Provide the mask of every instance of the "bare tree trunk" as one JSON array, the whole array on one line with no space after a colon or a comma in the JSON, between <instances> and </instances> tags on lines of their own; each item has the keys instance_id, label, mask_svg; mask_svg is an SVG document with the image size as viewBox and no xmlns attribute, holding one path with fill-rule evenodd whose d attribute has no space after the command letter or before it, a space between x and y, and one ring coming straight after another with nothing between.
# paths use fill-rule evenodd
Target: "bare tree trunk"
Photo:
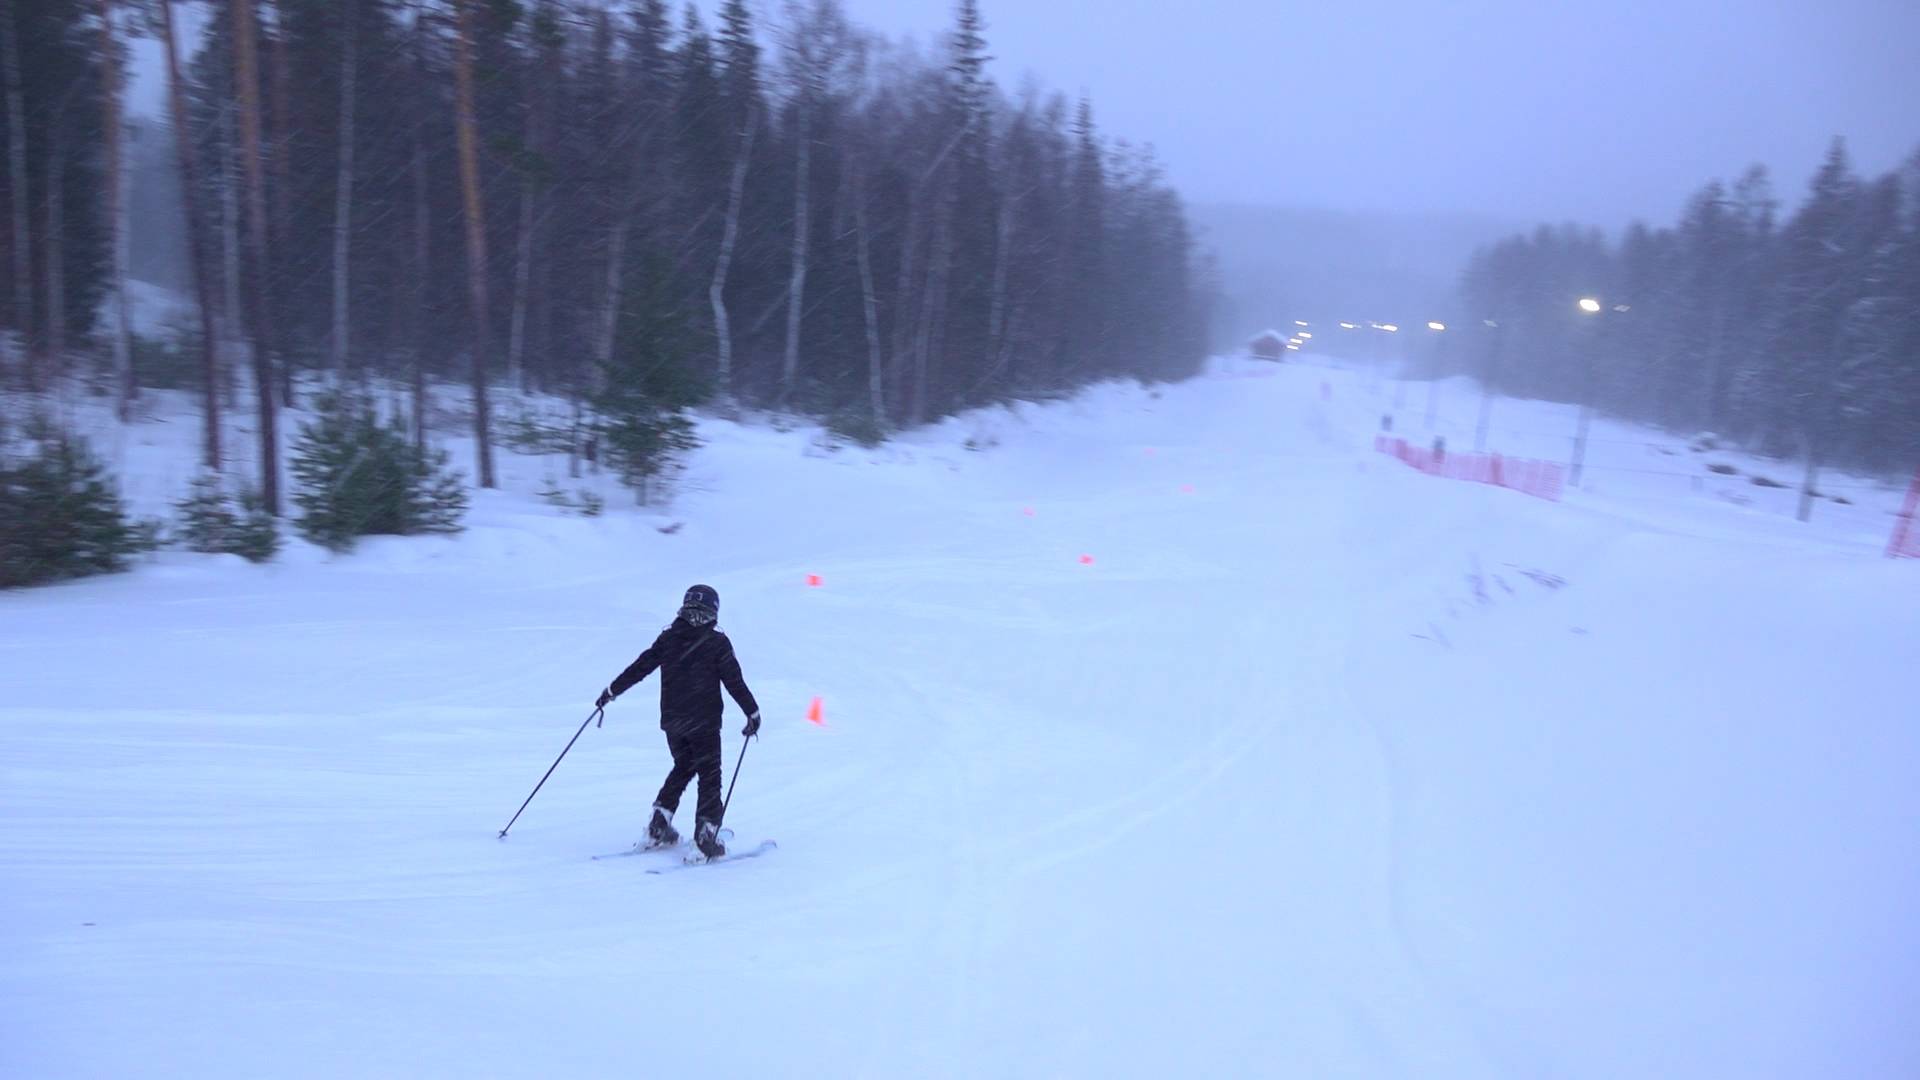
<instances>
[{"instance_id":1,"label":"bare tree trunk","mask_svg":"<svg viewBox=\"0 0 1920 1080\"><path fill-rule=\"evenodd\" d=\"M291 195L292 191L291 140L288 39L286 0L275 0L275 32L272 36L268 87L274 130L271 150L273 174L272 197L272 231L267 241L271 250L285 252L291 249ZM273 312L284 301L286 285L284 270L269 263L260 268L263 312ZM281 404L290 407L294 404L293 365L284 355L284 350L276 348L274 353L283 355L279 369ZM254 344L256 369L262 370L257 351L268 347L269 335ZM253 157L258 160L259 148L256 140ZM266 335L276 334L277 330L270 325Z\"/></svg>"},{"instance_id":2,"label":"bare tree trunk","mask_svg":"<svg viewBox=\"0 0 1920 1080\"><path fill-rule=\"evenodd\" d=\"M930 393L930 368L937 341L942 337L951 255L951 201L943 190L935 210L934 230L931 245L926 290L921 309L921 321L913 359L913 380L910 390L907 421L911 426L925 422Z\"/></svg>"},{"instance_id":3,"label":"bare tree trunk","mask_svg":"<svg viewBox=\"0 0 1920 1080\"><path fill-rule=\"evenodd\" d=\"M804 95L798 103L794 230L788 304L785 350L779 403L784 406L790 401L797 377L804 291L807 274L810 232L810 195L811 103Z\"/></svg>"},{"instance_id":4,"label":"bare tree trunk","mask_svg":"<svg viewBox=\"0 0 1920 1080\"><path fill-rule=\"evenodd\" d=\"M526 381L524 370L528 312L531 294L533 241L535 214L533 183L530 178L523 182L517 237L514 291L510 321L507 354L507 377L510 384L525 389Z\"/></svg>"},{"instance_id":5,"label":"bare tree trunk","mask_svg":"<svg viewBox=\"0 0 1920 1080\"><path fill-rule=\"evenodd\" d=\"M522 177L516 244L516 262L506 361L508 384L525 389L528 383L524 372L528 314L532 289L533 236L536 222L537 187L535 174L529 168ZM541 105L543 91L536 70L537 60L530 55L527 62L523 84L527 112L524 133L525 148L530 155L539 153L542 126Z\"/></svg>"},{"instance_id":6,"label":"bare tree trunk","mask_svg":"<svg viewBox=\"0 0 1920 1080\"><path fill-rule=\"evenodd\" d=\"M13 239L12 249L13 305L13 323L18 333L26 384L30 390L39 388L35 353L34 294L32 282L30 195L28 180L27 136L19 57L20 15L16 9L6 21L4 37L0 37L0 61L3 65L9 130L9 162Z\"/></svg>"},{"instance_id":7,"label":"bare tree trunk","mask_svg":"<svg viewBox=\"0 0 1920 1080\"><path fill-rule=\"evenodd\" d=\"M336 377L343 376L349 363L350 349L349 294L354 168L355 116L355 91L357 80L357 0L342 0L345 42L342 53L342 83L339 112L339 138L333 246L333 274L331 362Z\"/></svg>"},{"instance_id":8,"label":"bare tree trunk","mask_svg":"<svg viewBox=\"0 0 1920 1080\"><path fill-rule=\"evenodd\" d=\"M73 93L70 89L62 98L51 126L47 168L46 228L44 244L47 304L47 356L49 363L48 377L57 378L64 367L66 317L65 313L64 224L64 173L66 162L66 143L67 109Z\"/></svg>"},{"instance_id":9,"label":"bare tree trunk","mask_svg":"<svg viewBox=\"0 0 1920 1080\"><path fill-rule=\"evenodd\" d=\"M247 302L252 323L250 336L257 396L261 497L267 511L277 517L281 511L273 356L268 344L272 333L266 301L268 262L266 198L260 150L259 72L256 51L256 23L253 0L231 0L235 54L236 100L240 113L241 147L247 192L249 269L246 282Z\"/></svg>"},{"instance_id":10,"label":"bare tree trunk","mask_svg":"<svg viewBox=\"0 0 1920 1080\"><path fill-rule=\"evenodd\" d=\"M869 355L868 384L873 423L876 431L885 429L886 419L883 374L883 358L870 253L870 239L866 203L866 178L863 166L854 179L854 204L857 259L863 293L863 312Z\"/></svg>"},{"instance_id":11,"label":"bare tree trunk","mask_svg":"<svg viewBox=\"0 0 1920 1080\"><path fill-rule=\"evenodd\" d=\"M1017 198L1009 186L1002 198L997 220L995 257L990 294L990 307L988 345L989 353L997 360L1003 353L1002 343L1006 329L1007 288L1012 232Z\"/></svg>"},{"instance_id":12,"label":"bare tree trunk","mask_svg":"<svg viewBox=\"0 0 1920 1080\"><path fill-rule=\"evenodd\" d=\"M113 298L114 315L110 327L117 399L117 416L121 423L129 422L137 390L131 363L127 284L129 254L126 209L128 202L124 188L122 101L117 35L111 0L97 0L97 11L101 24L101 66L106 209L105 214L110 231L111 257L111 294Z\"/></svg>"},{"instance_id":13,"label":"bare tree trunk","mask_svg":"<svg viewBox=\"0 0 1920 1080\"><path fill-rule=\"evenodd\" d=\"M411 310L413 323L413 398L414 438L416 449L425 451L429 407L425 369L431 332L426 319L426 298L431 269L429 180L422 125L417 118L413 129L412 168L414 187L414 275Z\"/></svg>"},{"instance_id":14,"label":"bare tree trunk","mask_svg":"<svg viewBox=\"0 0 1920 1080\"><path fill-rule=\"evenodd\" d=\"M609 233L601 303L596 315L592 345L593 370L587 373L586 385L599 387L611 360L622 296L626 245L639 202L641 182L641 167L637 159L628 160L627 177L615 194L617 200ZM615 161L626 159L634 152L628 143L633 133L629 130L616 137L616 150L609 156Z\"/></svg>"},{"instance_id":15,"label":"bare tree trunk","mask_svg":"<svg viewBox=\"0 0 1920 1080\"><path fill-rule=\"evenodd\" d=\"M242 318L240 253L238 133L234 106L229 102L222 110L220 121L222 136L221 222L223 302L222 336L236 354L224 365L229 406L233 406L233 374L238 365L249 360L240 327Z\"/></svg>"},{"instance_id":16,"label":"bare tree trunk","mask_svg":"<svg viewBox=\"0 0 1920 1080\"><path fill-rule=\"evenodd\" d=\"M919 238L924 217L921 191L917 189L910 193L892 316L892 353L894 394L899 397L902 387L911 385L912 346L915 337L916 287L921 277L918 264ZM900 404L904 416L906 403L903 399Z\"/></svg>"},{"instance_id":17,"label":"bare tree trunk","mask_svg":"<svg viewBox=\"0 0 1920 1080\"><path fill-rule=\"evenodd\" d=\"M171 0L159 4L168 73L169 101L181 179L181 191L190 262L199 312L204 366L204 416L203 465L216 472L221 469L221 423L219 399L220 367L205 246L206 242L200 210L195 153L187 118L186 92L179 65Z\"/></svg>"},{"instance_id":18,"label":"bare tree trunk","mask_svg":"<svg viewBox=\"0 0 1920 1080\"><path fill-rule=\"evenodd\" d=\"M538 258L529 303L531 327L528 349L531 356L538 359L538 372L528 371L529 382L544 392L552 390L554 383L553 335L554 315L552 300L552 255L543 249L543 255Z\"/></svg>"},{"instance_id":19,"label":"bare tree trunk","mask_svg":"<svg viewBox=\"0 0 1920 1080\"><path fill-rule=\"evenodd\" d=\"M732 382L732 339L724 297L724 291L736 244L746 177L758 120L757 109L749 107L738 153L732 172L727 212L721 248L709 295L714 314L719 352L719 382L723 406L731 407L733 395Z\"/></svg>"},{"instance_id":20,"label":"bare tree trunk","mask_svg":"<svg viewBox=\"0 0 1920 1080\"><path fill-rule=\"evenodd\" d=\"M487 259L484 208L478 170L478 151L473 110L472 59L470 0L455 0L457 25L455 43L456 121L465 215L468 274L473 332L473 405L480 487L496 487L490 442L487 373L488 312L487 299Z\"/></svg>"},{"instance_id":21,"label":"bare tree trunk","mask_svg":"<svg viewBox=\"0 0 1920 1080\"><path fill-rule=\"evenodd\" d=\"M592 356L596 369L588 374L588 383L597 386L606 365L610 363L620 307L627 236L631 229L634 201L630 194L622 196L622 205L617 211L610 231L603 287L603 300L597 315Z\"/></svg>"}]
</instances>

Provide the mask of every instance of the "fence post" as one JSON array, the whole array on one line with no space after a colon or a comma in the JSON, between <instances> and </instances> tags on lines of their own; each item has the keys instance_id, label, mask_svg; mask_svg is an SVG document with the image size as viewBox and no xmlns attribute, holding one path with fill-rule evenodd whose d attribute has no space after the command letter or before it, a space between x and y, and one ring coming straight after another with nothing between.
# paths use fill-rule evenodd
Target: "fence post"
<instances>
[{"instance_id":1,"label":"fence post","mask_svg":"<svg viewBox=\"0 0 1920 1080\"><path fill-rule=\"evenodd\" d=\"M1916 513L1920 511L1920 468L1916 473L1896 522L1886 552L1888 558L1920 558L1920 534L1916 534L1914 527Z\"/></svg>"}]
</instances>

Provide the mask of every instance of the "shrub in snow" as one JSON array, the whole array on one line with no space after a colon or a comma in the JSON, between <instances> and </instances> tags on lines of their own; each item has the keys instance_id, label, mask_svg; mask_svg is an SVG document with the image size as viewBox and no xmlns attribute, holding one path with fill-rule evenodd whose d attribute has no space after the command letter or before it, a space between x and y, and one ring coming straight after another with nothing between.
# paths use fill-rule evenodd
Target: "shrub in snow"
<instances>
[{"instance_id":1,"label":"shrub in snow","mask_svg":"<svg viewBox=\"0 0 1920 1080\"><path fill-rule=\"evenodd\" d=\"M702 349L679 303L674 272L670 263L653 254L630 276L617 328L616 347L602 369L601 389L591 399L599 418L596 424L599 457L646 504L679 469L684 453L700 445L686 409L710 397L714 387L698 357Z\"/></svg>"},{"instance_id":2,"label":"shrub in snow","mask_svg":"<svg viewBox=\"0 0 1920 1080\"><path fill-rule=\"evenodd\" d=\"M259 493L250 487L242 487L236 496L230 496L217 474L206 473L195 479L190 496L175 505L179 520L179 535L189 549L198 552L237 554L253 562L266 562L278 552L281 542L276 520L269 514Z\"/></svg>"},{"instance_id":3,"label":"shrub in snow","mask_svg":"<svg viewBox=\"0 0 1920 1080\"><path fill-rule=\"evenodd\" d=\"M601 496L585 488L572 493L560 488L550 477L538 495L547 503L568 512L574 512L587 517L597 517L604 511L605 501Z\"/></svg>"},{"instance_id":4,"label":"shrub in snow","mask_svg":"<svg viewBox=\"0 0 1920 1080\"><path fill-rule=\"evenodd\" d=\"M637 406L606 417L599 425L606 461L625 484L635 490L642 503L650 501L660 483L679 469L681 454L699 445L692 423L683 410Z\"/></svg>"},{"instance_id":5,"label":"shrub in snow","mask_svg":"<svg viewBox=\"0 0 1920 1080\"><path fill-rule=\"evenodd\" d=\"M115 485L83 439L37 420L17 442L0 430L0 588L24 586L124 569L127 558L142 549L137 529L127 517Z\"/></svg>"},{"instance_id":6,"label":"shrub in snow","mask_svg":"<svg viewBox=\"0 0 1920 1080\"><path fill-rule=\"evenodd\" d=\"M1751 483L1756 486L1766 488L1785 489L1787 485L1764 475L1755 474L1751 478Z\"/></svg>"},{"instance_id":7,"label":"shrub in snow","mask_svg":"<svg viewBox=\"0 0 1920 1080\"><path fill-rule=\"evenodd\" d=\"M870 408L852 408L838 411L830 416L827 423L827 430L835 437L870 449L880 445L886 440L886 432L883 426L877 422Z\"/></svg>"},{"instance_id":8,"label":"shrub in snow","mask_svg":"<svg viewBox=\"0 0 1920 1080\"><path fill-rule=\"evenodd\" d=\"M318 398L316 420L302 425L291 463L298 490L293 501L302 510L296 525L309 540L334 550L348 550L359 536L457 532L468 502L465 486L459 475L446 468L446 452L417 450L400 422L381 423L369 399L350 392L333 392Z\"/></svg>"},{"instance_id":9,"label":"shrub in snow","mask_svg":"<svg viewBox=\"0 0 1920 1080\"><path fill-rule=\"evenodd\" d=\"M520 452L530 454L569 454L577 449L577 425L570 423L557 423L529 410L524 409L516 415L509 415L502 426L504 440L508 446Z\"/></svg>"},{"instance_id":10,"label":"shrub in snow","mask_svg":"<svg viewBox=\"0 0 1920 1080\"><path fill-rule=\"evenodd\" d=\"M166 337L152 337L136 334L130 336L130 360L136 384L142 388L164 390L198 390L203 387L205 374L197 330L184 330Z\"/></svg>"}]
</instances>

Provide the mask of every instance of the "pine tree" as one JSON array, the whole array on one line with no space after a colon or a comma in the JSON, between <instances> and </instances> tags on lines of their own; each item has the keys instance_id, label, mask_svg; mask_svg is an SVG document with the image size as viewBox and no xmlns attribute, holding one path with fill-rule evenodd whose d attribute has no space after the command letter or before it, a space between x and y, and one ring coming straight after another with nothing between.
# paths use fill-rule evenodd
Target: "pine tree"
<instances>
[{"instance_id":1,"label":"pine tree","mask_svg":"<svg viewBox=\"0 0 1920 1080\"><path fill-rule=\"evenodd\" d=\"M0 429L0 588L11 588L121 570L140 544L115 485L85 439L37 418L18 436Z\"/></svg>"}]
</instances>

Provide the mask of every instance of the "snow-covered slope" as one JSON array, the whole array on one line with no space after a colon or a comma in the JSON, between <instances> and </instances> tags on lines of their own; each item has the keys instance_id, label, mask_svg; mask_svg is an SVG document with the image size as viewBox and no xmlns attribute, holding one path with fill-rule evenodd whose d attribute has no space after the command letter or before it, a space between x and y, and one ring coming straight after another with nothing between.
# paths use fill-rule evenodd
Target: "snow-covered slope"
<instances>
[{"instance_id":1,"label":"snow-covered slope","mask_svg":"<svg viewBox=\"0 0 1920 1080\"><path fill-rule=\"evenodd\" d=\"M1103 386L1072 401L957 419L878 451L822 451L814 434L712 422L674 513L567 518L530 496L556 463L512 456L459 539L377 539L338 559L298 545L273 566L170 553L130 574L0 597L0 1076L1909 1076L1920 1072L1919 726L1920 564L1879 557L1898 492L1862 486L1802 527L1784 495L1700 472L1700 456L1640 430L1599 424L1592 486L1559 504L1422 476L1370 451L1397 387L1350 371L1223 364L1211 376L1158 392ZM590 709L593 695L646 643L692 580L719 587L725 626L771 719L746 756L729 822L743 843L777 837L771 858L655 877L642 859L588 860L635 840L667 760L645 685L587 731L505 842L494 836ZM183 413L113 442L135 502L155 511L190 475L194 422ZM1501 449L1552 456L1570 425L1559 406L1502 403ZM1454 446L1470 440L1473 404L1451 385L1442 406Z\"/></svg>"}]
</instances>

